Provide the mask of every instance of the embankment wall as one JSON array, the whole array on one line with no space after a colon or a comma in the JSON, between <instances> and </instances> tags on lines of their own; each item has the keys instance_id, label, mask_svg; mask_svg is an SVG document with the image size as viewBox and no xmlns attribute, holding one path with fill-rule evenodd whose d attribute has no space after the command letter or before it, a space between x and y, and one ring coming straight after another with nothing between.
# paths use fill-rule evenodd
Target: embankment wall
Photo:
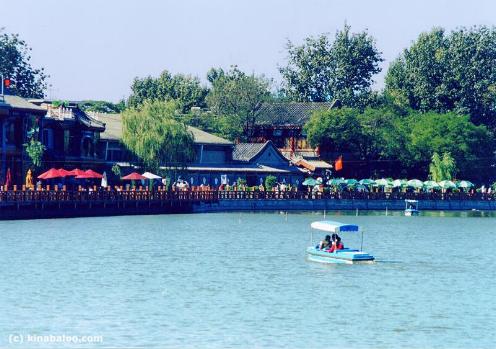
<instances>
[{"instance_id":1,"label":"embankment wall","mask_svg":"<svg viewBox=\"0 0 496 349\"><path fill-rule=\"evenodd\" d=\"M198 213L203 212L218 212L252 210L281 210L285 211L294 210L307 210L311 211L326 210L404 210L406 203L402 200L360 200L338 199L298 200L285 199L285 200L270 199L260 200L241 200L221 200L215 203L201 203L193 205L192 212ZM496 201L480 200L423 200L418 203L420 210L496 210Z\"/></svg>"}]
</instances>

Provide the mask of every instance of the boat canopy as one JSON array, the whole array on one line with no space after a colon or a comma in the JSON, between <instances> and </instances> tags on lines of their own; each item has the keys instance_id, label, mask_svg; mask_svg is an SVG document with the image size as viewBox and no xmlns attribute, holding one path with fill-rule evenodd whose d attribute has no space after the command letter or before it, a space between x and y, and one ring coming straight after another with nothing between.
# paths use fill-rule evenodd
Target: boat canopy
<instances>
[{"instance_id":1,"label":"boat canopy","mask_svg":"<svg viewBox=\"0 0 496 349\"><path fill-rule=\"evenodd\" d=\"M334 221L317 221L312 223L311 222L311 227L318 230L334 233L347 232L358 232L359 230L359 225L347 224Z\"/></svg>"},{"instance_id":2,"label":"boat canopy","mask_svg":"<svg viewBox=\"0 0 496 349\"><path fill-rule=\"evenodd\" d=\"M418 200L416 200L406 199L405 202L408 203L418 203Z\"/></svg>"}]
</instances>

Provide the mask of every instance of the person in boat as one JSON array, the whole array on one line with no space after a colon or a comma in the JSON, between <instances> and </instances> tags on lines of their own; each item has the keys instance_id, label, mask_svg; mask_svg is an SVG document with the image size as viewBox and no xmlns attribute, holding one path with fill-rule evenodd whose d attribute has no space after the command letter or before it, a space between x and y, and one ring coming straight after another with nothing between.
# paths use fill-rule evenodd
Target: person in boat
<instances>
[{"instance_id":1,"label":"person in boat","mask_svg":"<svg viewBox=\"0 0 496 349\"><path fill-rule=\"evenodd\" d=\"M331 237L330 235L326 235L324 240L320 242L318 246L316 247L321 250L327 248L332 245Z\"/></svg>"},{"instance_id":2,"label":"person in boat","mask_svg":"<svg viewBox=\"0 0 496 349\"><path fill-rule=\"evenodd\" d=\"M336 233L335 240L334 239L331 246L329 249L325 250L330 253L335 252L335 251L344 249L344 246L340 238Z\"/></svg>"}]
</instances>

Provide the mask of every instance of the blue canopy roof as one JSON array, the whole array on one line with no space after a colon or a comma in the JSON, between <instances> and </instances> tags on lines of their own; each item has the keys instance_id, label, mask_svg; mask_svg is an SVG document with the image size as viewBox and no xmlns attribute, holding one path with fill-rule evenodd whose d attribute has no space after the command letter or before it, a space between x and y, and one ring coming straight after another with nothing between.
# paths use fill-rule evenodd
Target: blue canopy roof
<instances>
[{"instance_id":1,"label":"blue canopy roof","mask_svg":"<svg viewBox=\"0 0 496 349\"><path fill-rule=\"evenodd\" d=\"M325 231L333 233L348 232L358 232L359 230L359 226L357 225L351 224L347 224L334 221L319 221L311 223L311 227L318 230Z\"/></svg>"}]
</instances>

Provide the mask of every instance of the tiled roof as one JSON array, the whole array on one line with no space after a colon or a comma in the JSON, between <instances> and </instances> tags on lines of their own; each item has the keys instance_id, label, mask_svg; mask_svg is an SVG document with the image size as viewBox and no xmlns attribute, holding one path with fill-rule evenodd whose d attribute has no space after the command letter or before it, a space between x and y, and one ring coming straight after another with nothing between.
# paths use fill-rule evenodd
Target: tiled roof
<instances>
[{"instance_id":1,"label":"tiled roof","mask_svg":"<svg viewBox=\"0 0 496 349\"><path fill-rule=\"evenodd\" d=\"M256 118L256 125L303 125L308 121L313 111L324 109L329 109L335 106L338 102L292 102L270 103L264 103L258 111Z\"/></svg>"},{"instance_id":2,"label":"tiled roof","mask_svg":"<svg viewBox=\"0 0 496 349\"><path fill-rule=\"evenodd\" d=\"M239 161L248 162L261 152L266 146L269 142L263 143L240 143L235 145L232 156L234 161Z\"/></svg>"},{"instance_id":3,"label":"tiled roof","mask_svg":"<svg viewBox=\"0 0 496 349\"><path fill-rule=\"evenodd\" d=\"M304 168L314 171L317 169L333 169L332 165L322 160L309 160L302 159L295 161L295 164Z\"/></svg>"},{"instance_id":4,"label":"tiled roof","mask_svg":"<svg viewBox=\"0 0 496 349\"><path fill-rule=\"evenodd\" d=\"M34 104L29 102L28 100L18 96L6 95L0 98L0 108L16 109L20 109L29 111L44 114L46 110Z\"/></svg>"},{"instance_id":5,"label":"tiled roof","mask_svg":"<svg viewBox=\"0 0 496 349\"><path fill-rule=\"evenodd\" d=\"M100 138L106 140L122 140L122 123L120 114L102 113L92 113L91 115L98 120L105 124L105 131L100 134Z\"/></svg>"},{"instance_id":6,"label":"tiled roof","mask_svg":"<svg viewBox=\"0 0 496 349\"><path fill-rule=\"evenodd\" d=\"M187 126L189 131L192 132L196 144L206 144L227 145L231 145L234 143L230 141L214 135L201 130L197 128L191 126Z\"/></svg>"},{"instance_id":7,"label":"tiled roof","mask_svg":"<svg viewBox=\"0 0 496 349\"><path fill-rule=\"evenodd\" d=\"M85 125L89 127L101 129L103 132L105 125L102 121L101 121L96 118L93 114L87 113L79 109L75 109L75 115L76 113L78 119Z\"/></svg>"},{"instance_id":8,"label":"tiled roof","mask_svg":"<svg viewBox=\"0 0 496 349\"><path fill-rule=\"evenodd\" d=\"M92 113L91 115L101 122L105 123L105 131L101 133L100 138L110 140L122 140L122 121L121 114L97 113ZM212 134L206 132L194 127L188 126L188 129L193 135L195 143L200 144L227 145L231 145L234 144L230 141L216 136Z\"/></svg>"}]
</instances>

